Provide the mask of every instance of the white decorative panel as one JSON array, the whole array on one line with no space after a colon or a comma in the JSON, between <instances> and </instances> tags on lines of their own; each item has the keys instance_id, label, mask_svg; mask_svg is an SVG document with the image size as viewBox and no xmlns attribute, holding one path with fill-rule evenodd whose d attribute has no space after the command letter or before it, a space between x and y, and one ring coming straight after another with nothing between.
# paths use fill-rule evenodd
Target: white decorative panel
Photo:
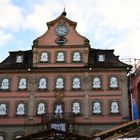
<instances>
[{"instance_id":1,"label":"white decorative panel","mask_svg":"<svg viewBox=\"0 0 140 140\"><path fill-rule=\"evenodd\" d=\"M10 87L9 88L10 84L10 79L8 78L3 78L1 82L1 85L0 89L3 90L8 90Z\"/></svg>"},{"instance_id":2,"label":"white decorative panel","mask_svg":"<svg viewBox=\"0 0 140 140\"><path fill-rule=\"evenodd\" d=\"M46 112L46 104L41 102L41 104L40 102L37 106L37 114L40 115L47 113Z\"/></svg>"},{"instance_id":3,"label":"white decorative panel","mask_svg":"<svg viewBox=\"0 0 140 140\"><path fill-rule=\"evenodd\" d=\"M21 78L19 81L18 85L18 89L25 90L23 89L27 89L27 79L25 78Z\"/></svg>"},{"instance_id":4,"label":"white decorative panel","mask_svg":"<svg viewBox=\"0 0 140 140\"><path fill-rule=\"evenodd\" d=\"M92 107L92 113L95 114L101 114L102 112L102 107L101 102L97 101L94 101Z\"/></svg>"},{"instance_id":5,"label":"white decorative panel","mask_svg":"<svg viewBox=\"0 0 140 140\"><path fill-rule=\"evenodd\" d=\"M74 52L73 55L73 59L72 57L73 61L74 62L80 62L81 60L81 54L78 52Z\"/></svg>"},{"instance_id":6,"label":"white decorative panel","mask_svg":"<svg viewBox=\"0 0 140 140\"><path fill-rule=\"evenodd\" d=\"M72 84L72 88L75 89L80 89L81 87L81 83L80 78L76 78L78 77L74 78L73 77Z\"/></svg>"},{"instance_id":7,"label":"white decorative panel","mask_svg":"<svg viewBox=\"0 0 140 140\"><path fill-rule=\"evenodd\" d=\"M16 115L17 115L21 116L26 114L26 108L24 103L19 103L17 104Z\"/></svg>"},{"instance_id":8,"label":"white decorative panel","mask_svg":"<svg viewBox=\"0 0 140 140\"><path fill-rule=\"evenodd\" d=\"M18 55L17 57L16 55L16 63L22 63L23 61L23 56L22 55Z\"/></svg>"},{"instance_id":9,"label":"white decorative panel","mask_svg":"<svg viewBox=\"0 0 140 140\"><path fill-rule=\"evenodd\" d=\"M95 77L93 78L92 87L96 89L102 88L101 87L101 79L99 77Z\"/></svg>"},{"instance_id":10,"label":"white decorative panel","mask_svg":"<svg viewBox=\"0 0 140 140\"><path fill-rule=\"evenodd\" d=\"M117 77L114 77L114 76L110 78L109 84L110 88L118 88L118 81Z\"/></svg>"},{"instance_id":11,"label":"white decorative panel","mask_svg":"<svg viewBox=\"0 0 140 140\"><path fill-rule=\"evenodd\" d=\"M40 58L40 62L48 62L49 61L48 54L47 52L42 52Z\"/></svg>"},{"instance_id":12,"label":"white decorative panel","mask_svg":"<svg viewBox=\"0 0 140 140\"><path fill-rule=\"evenodd\" d=\"M65 60L65 56L63 52L58 52L56 57L56 61L59 62L64 62Z\"/></svg>"},{"instance_id":13,"label":"white decorative panel","mask_svg":"<svg viewBox=\"0 0 140 140\"><path fill-rule=\"evenodd\" d=\"M47 78L40 78L39 81L38 85L38 89L43 89L41 90L47 89Z\"/></svg>"},{"instance_id":14,"label":"white decorative panel","mask_svg":"<svg viewBox=\"0 0 140 140\"><path fill-rule=\"evenodd\" d=\"M120 112L119 107L119 102L117 101L112 101L110 105L110 112L111 114L115 114Z\"/></svg>"},{"instance_id":15,"label":"white decorative panel","mask_svg":"<svg viewBox=\"0 0 140 140\"><path fill-rule=\"evenodd\" d=\"M79 102L73 102L72 107L72 113L76 114L80 114L81 113L81 109L80 104Z\"/></svg>"},{"instance_id":16,"label":"white decorative panel","mask_svg":"<svg viewBox=\"0 0 140 140\"><path fill-rule=\"evenodd\" d=\"M58 89L63 89L64 87L64 79L62 78L57 78L56 81L55 87L56 86L55 88Z\"/></svg>"},{"instance_id":17,"label":"white decorative panel","mask_svg":"<svg viewBox=\"0 0 140 140\"><path fill-rule=\"evenodd\" d=\"M7 109L8 111L7 107L7 104L3 103L0 103L0 116L4 116L7 115Z\"/></svg>"}]
</instances>

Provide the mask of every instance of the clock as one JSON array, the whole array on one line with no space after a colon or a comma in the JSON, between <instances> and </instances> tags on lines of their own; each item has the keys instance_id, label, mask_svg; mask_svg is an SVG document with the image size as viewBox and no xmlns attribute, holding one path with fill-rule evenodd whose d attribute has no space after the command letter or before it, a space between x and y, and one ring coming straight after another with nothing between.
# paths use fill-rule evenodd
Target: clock
<instances>
[{"instance_id":1,"label":"clock","mask_svg":"<svg viewBox=\"0 0 140 140\"><path fill-rule=\"evenodd\" d=\"M56 35L60 36L64 36L68 34L68 28L63 24L58 25L55 29Z\"/></svg>"}]
</instances>

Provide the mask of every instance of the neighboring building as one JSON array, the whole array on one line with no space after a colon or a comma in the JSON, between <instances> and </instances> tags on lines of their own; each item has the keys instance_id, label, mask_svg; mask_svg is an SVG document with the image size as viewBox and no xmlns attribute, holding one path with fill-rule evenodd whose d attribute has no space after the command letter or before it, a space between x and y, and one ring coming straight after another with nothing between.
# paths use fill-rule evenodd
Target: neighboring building
<instances>
[{"instance_id":1,"label":"neighboring building","mask_svg":"<svg viewBox=\"0 0 140 140\"><path fill-rule=\"evenodd\" d=\"M91 48L88 39L80 35L76 30L77 23L66 18L66 14L64 11L59 17L52 21L47 23L48 29L44 34L33 41L32 50L11 52L10 54L0 65L0 140L11 140L11 138L21 137L21 136L39 131L43 129L52 128L60 129L65 131L69 131L84 135L90 135L97 130L103 130L124 122L129 121L128 89L127 82L127 74L129 65L123 63L119 61L118 57L113 54L114 50L103 50Z\"/></svg>"},{"instance_id":2,"label":"neighboring building","mask_svg":"<svg viewBox=\"0 0 140 140\"><path fill-rule=\"evenodd\" d=\"M132 96L130 97L132 97L131 100L132 108L131 113L132 111L132 120L140 119L140 110L139 112L140 108L140 61L139 61L134 65L133 71L131 71L129 75L130 87L130 91L132 92L130 92Z\"/></svg>"}]
</instances>

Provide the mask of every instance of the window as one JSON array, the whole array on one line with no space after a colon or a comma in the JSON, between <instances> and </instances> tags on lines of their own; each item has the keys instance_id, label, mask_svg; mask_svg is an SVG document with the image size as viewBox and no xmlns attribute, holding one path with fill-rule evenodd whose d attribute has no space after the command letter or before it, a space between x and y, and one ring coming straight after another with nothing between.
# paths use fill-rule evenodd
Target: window
<instances>
[{"instance_id":1,"label":"window","mask_svg":"<svg viewBox=\"0 0 140 140\"><path fill-rule=\"evenodd\" d=\"M27 79L25 78L21 78L20 80L19 78L18 88L19 90L23 90L27 89Z\"/></svg>"},{"instance_id":2,"label":"window","mask_svg":"<svg viewBox=\"0 0 140 140\"><path fill-rule=\"evenodd\" d=\"M118 81L117 77L113 76L111 78L110 76L109 83L109 87L112 88L118 88Z\"/></svg>"},{"instance_id":3,"label":"window","mask_svg":"<svg viewBox=\"0 0 140 140\"><path fill-rule=\"evenodd\" d=\"M59 63L65 62L65 57L64 52L57 52L56 58L56 62L61 62Z\"/></svg>"},{"instance_id":4,"label":"window","mask_svg":"<svg viewBox=\"0 0 140 140\"><path fill-rule=\"evenodd\" d=\"M23 55L20 55L16 56L16 63L22 63L23 61Z\"/></svg>"},{"instance_id":5,"label":"window","mask_svg":"<svg viewBox=\"0 0 140 140\"><path fill-rule=\"evenodd\" d=\"M101 78L97 77L94 77L92 81L92 87L95 89L100 89L101 87Z\"/></svg>"},{"instance_id":6,"label":"window","mask_svg":"<svg viewBox=\"0 0 140 140\"><path fill-rule=\"evenodd\" d=\"M77 101L76 101L72 103L72 114L73 112L76 116L77 115L81 113L81 107L79 102Z\"/></svg>"},{"instance_id":7,"label":"window","mask_svg":"<svg viewBox=\"0 0 140 140\"><path fill-rule=\"evenodd\" d=\"M74 52L72 58L73 62L81 62L81 56L80 52Z\"/></svg>"},{"instance_id":8,"label":"window","mask_svg":"<svg viewBox=\"0 0 140 140\"><path fill-rule=\"evenodd\" d=\"M6 116L7 115L8 105L5 103L0 103L0 116Z\"/></svg>"},{"instance_id":9,"label":"window","mask_svg":"<svg viewBox=\"0 0 140 140\"><path fill-rule=\"evenodd\" d=\"M48 87L47 83L48 79L46 78L40 78L39 81L38 85L38 89L43 90L47 89Z\"/></svg>"},{"instance_id":10,"label":"window","mask_svg":"<svg viewBox=\"0 0 140 140\"><path fill-rule=\"evenodd\" d=\"M26 105L23 103L18 103L16 109L16 115L18 116L22 116L26 114Z\"/></svg>"},{"instance_id":11,"label":"window","mask_svg":"<svg viewBox=\"0 0 140 140\"><path fill-rule=\"evenodd\" d=\"M116 114L120 113L119 106L119 102L117 101L111 101L110 104L110 113L112 114Z\"/></svg>"},{"instance_id":12,"label":"window","mask_svg":"<svg viewBox=\"0 0 140 140\"><path fill-rule=\"evenodd\" d=\"M105 55L104 54L100 54L99 56L98 54L98 62L104 62L105 60Z\"/></svg>"},{"instance_id":13,"label":"window","mask_svg":"<svg viewBox=\"0 0 140 140\"><path fill-rule=\"evenodd\" d=\"M46 103L41 102L41 104L40 102L37 106L37 115L41 115L46 113L46 106L47 108Z\"/></svg>"},{"instance_id":14,"label":"window","mask_svg":"<svg viewBox=\"0 0 140 140\"><path fill-rule=\"evenodd\" d=\"M64 104L62 103L55 103L54 106L54 118L63 118L64 110Z\"/></svg>"},{"instance_id":15,"label":"window","mask_svg":"<svg viewBox=\"0 0 140 140\"><path fill-rule=\"evenodd\" d=\"M58 89L64 89L64 79L60 77L56 79L55 88Z\"/></svg>"},{"instance_id":16,"label":"window","mask_svg":"<svg viewBox=\"0 0 140 140\"><path fill-rule=\"evenodd\" d=\"M42 52L40 58L40 62L48 62L49 60L49 56L47 52Z\"/></svg>"},{"instance_id":17,"label":"window","mask_svg":"<svg viewBox=\"0 0 140 140\"><path fill-rule=\"evenodd\" d=\"M80 78L76 77L74 79L73 77L72 84L72 89L80 89L81 87L81 83Z\"/></svg>"},{"instance_id":18,"label":"window","mask_svg":"<svg viewBox=\"0 0 140 140\"><path fill-rule=\"evenodd\" d=\"M100 101L94 101L92 104L92 113L95 114L102 114L102 106Z\"/></svg>"},{"instance_id":19,"label":"window","mask_svg":"<svg viewBox=\"0 0 140 140\"><path fill-rule=\"evenodd\" d=\"M10 88L10 79L8 78L3 78L1 82L1 86L0 89L3 90L9 90Z\"/></svg>"}]
</instances>

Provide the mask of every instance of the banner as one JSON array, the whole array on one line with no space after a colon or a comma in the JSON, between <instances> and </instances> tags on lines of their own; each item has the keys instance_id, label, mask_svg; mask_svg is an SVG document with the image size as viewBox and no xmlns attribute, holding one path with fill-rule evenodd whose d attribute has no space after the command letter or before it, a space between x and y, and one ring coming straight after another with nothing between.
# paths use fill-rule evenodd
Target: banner
<instances>
[{"instance_id":1,"label":"banner","mask_svg":"<svg viewBox=\"0 0 140 140\"><path fill-rule=\"evenodd\" d=\"M132 94L131 97L131 104L132 108L131 106L132 112L132 120L138 120L139 119L139 115L138 108L135 98L132 97Z\"/></svg>"}]
</instances>

